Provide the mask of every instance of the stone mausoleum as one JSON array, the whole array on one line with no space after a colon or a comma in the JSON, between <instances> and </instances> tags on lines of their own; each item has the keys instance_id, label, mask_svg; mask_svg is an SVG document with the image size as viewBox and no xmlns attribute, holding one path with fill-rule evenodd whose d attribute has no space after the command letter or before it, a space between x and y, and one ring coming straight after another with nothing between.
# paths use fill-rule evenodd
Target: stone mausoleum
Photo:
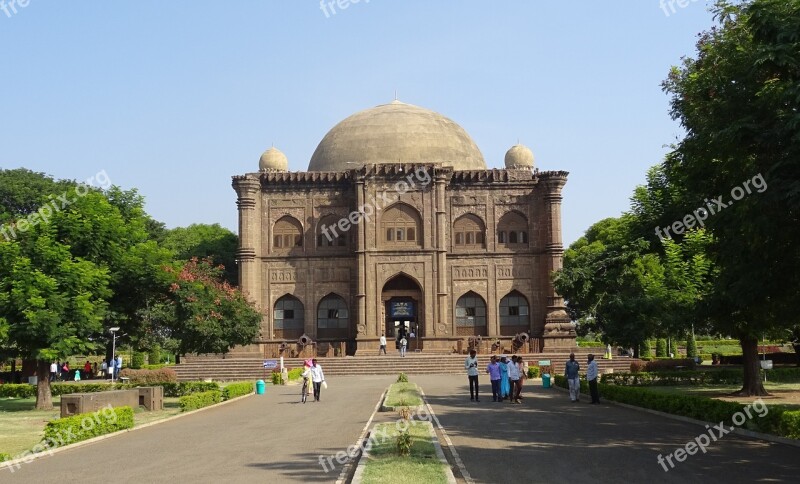
<instances>
[{"instance_id":1,"label":"stone mausoleum","mask_svg":"<svg viewBox=\"0 0 800 484\"><path fill-rule=\"evenodd\" d=\"M252 346L236 350L272 356L310 346L319 355L377 354L379 336L386 334L391 349L402 334L409 340L409 352L444 353L476 347L482 352L510 349L526 353L575 346L575 332L561 297L555 292L549 276L562 265L561 192L568 175L562 171L538 171L530 148L517 144L505 153L505 169L489 169L479 148L461 126L439 113L397 101L353 114L338 124L321 140L305 172L289 172L287 158L274 146L261 156L258 172L232 177L238 197L240 241L240 286L264 313L260 335Z\"/></svg>"}]
</instances>

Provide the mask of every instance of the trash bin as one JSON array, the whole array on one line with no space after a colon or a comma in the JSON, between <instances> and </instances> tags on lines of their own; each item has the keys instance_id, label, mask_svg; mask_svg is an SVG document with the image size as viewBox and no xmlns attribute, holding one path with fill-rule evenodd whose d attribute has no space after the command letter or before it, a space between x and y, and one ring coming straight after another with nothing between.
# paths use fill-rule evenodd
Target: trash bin
<instances>
[{"instance_id":1,"label":"trash bin","mask_svg":"<svg viewBox=\"0 0 800 484\"><path fill-rule=\"evenodd\" d=\"M543 388L550 388L551 384L551 375L548 373L546 373L542 375L542 380Z\"/></svg>"},{"instance_id":2,"label":"trash bin","mask_svg":"<svg viewBox=\"0 0 800 484\"><path fill-rule=\"evenodd\" d=\"M265 394L265 384L264 380L258 380L256 384L256 394L261 395Z\"/></svg>"}]
</instances>

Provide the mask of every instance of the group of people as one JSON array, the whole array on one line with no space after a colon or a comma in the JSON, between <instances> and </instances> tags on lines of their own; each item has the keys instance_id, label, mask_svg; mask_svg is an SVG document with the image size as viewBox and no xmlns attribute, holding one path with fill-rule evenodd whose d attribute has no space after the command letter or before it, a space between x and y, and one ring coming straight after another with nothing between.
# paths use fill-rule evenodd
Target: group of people
<instances>
[{"instance_id":1,"label":"group of people","mask_svg":"<svg viewBox=\"0 0 800 484\"><path fill-rule=\"evenodd\" d=\"M113 379L114 374L118 375L122 368L122 357L118 356L115 358L111 358L108 362L104 361L98 366L97 361L93 364L88 361L86 361L82 368L71 369L68 362L52 362L49 369L49 378L51 382L72 380L79 381L83 379L104 378Z\"/></svg>"},{"instance_id":2,"label":"group of people","mask_svg":"<svg viewBox=\"0 0 800 484\"><path fill-rule=\"evenodd\" d=\"M504 355L500 356L493 355L485 370L488 374L491 382L493 402L502 402L506 400L513 404L520 404L522 400L522 391L524 380L527 379L528 369L527 364L521 356L514 355L508 358ZM471 350L464 364L468 376L470 388L470 400L479 402L479 374L477 354L476 350Z\"/></svg>"},{"instance_id":3,"label":"group of people","mask_svg":"<svg viewBox=\"0 0 800 484\"><path fill-rule=\"evenodd\" d=\"M320 401L321 390L323 386L327 387L323 371L316 358L309 360L305 360L304 365L304 370L301 375L304 381L302 390L301 391L301 399L302 403L306 403L307 396L313 392L314 400L318 402Z\"/></svg>"},{"instance_id":4,"label":"group of people","mask_svg":"<svg viewBox=\"0 0 800 484\"><path fill-rule=\"evenodd\" d=\"M405 357L407 351L408 345L408 338L414 338L414 334L412 330L409 334L407 339L405 331L401 330L398 335L396 342L396 346L398 350L401 357ZM387 345L387 340L385 334L386 333L382 333L379 339L379 356L382 352L385 356L387 353L386 349Z\"/></svg>"},{"instance_id":5,"label":"group of people","mask_svg":"<svg viewBox=\"0 0 800 484\"><path fill-rule=\"evenodd\" d=\"M570 398L571 402L579 402L580 394L580 379L579 375L580 365L575 359L574 353L570 353L570 357L565 366L565 376L568 382ZM598 367L593 354L589 354L587 358L588 362L586 377L588 382L592 404L596 404L600 403L597 381L598 379Z\"/></svg>"}]
</instances>

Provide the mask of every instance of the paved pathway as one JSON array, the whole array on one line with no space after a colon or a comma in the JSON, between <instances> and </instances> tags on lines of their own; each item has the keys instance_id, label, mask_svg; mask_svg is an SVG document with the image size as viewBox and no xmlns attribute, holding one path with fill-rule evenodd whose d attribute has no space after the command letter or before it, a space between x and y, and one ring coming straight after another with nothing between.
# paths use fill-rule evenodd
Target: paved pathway
<instances>
[{"instance_id":1,"label":"paved pathway","mask_svg":"<svg viewBox=\"0 0 800 484\"><path fill-rule=\"evenodd\" d=\"M150 427L36 460L23 466L12 475L8 469L0 469L0 483L52 483L176 483L335 482L340 468L325 474L318 462L318 455L334 455L354 443L369 418L380 395L394 378L386 376L369 376L358 378L329 378L329 389L322 391L322 402L299 404L299 386L268 387L266 396L251 396L242 400Z\"/></svg>"},{"instance_id":2,"label":"paved pathway","mask_svg":"<svg viewBox=\"0 0 800 484\"><path fill-rule=\"evenodd\" d=\"M532 384L526 385L524 404L518 405L492 403L489 382L483 377L483 388L489 392L482 395L480 403L470 402L466 377L436 377L420 376L412 379L424 389L440 421L447 431L473 479L480 483L518 483L541 482L595 483L716 482L797 482L800 475L800 448L743 438L729 434L711 445L705 455L697 453L667 472L656 462L659 454L667 455L707 430L702 426L676 421L640 411L609 404L591 405L584 401L573 404L565 393L555 389L546 390Z\"/></svg>"}]
</instances>

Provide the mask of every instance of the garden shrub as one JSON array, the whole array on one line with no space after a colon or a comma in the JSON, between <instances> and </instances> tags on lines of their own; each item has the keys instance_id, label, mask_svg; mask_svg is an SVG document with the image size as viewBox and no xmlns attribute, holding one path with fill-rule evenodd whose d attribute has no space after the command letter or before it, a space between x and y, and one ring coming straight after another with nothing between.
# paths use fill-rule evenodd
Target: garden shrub
<instances>
[{"instance_id":1,"label":"garden shrub","mask_svg":"<svg viewBox=\"0 0 800 484\"><path fill-rule=\"evenodd\" d=\"M125 406L113 408L107 407L93 413L87 413L56 419L47 423L44 430L44 437L60 444L64 445L131 428L134 426L133 408Z\"/></svg>"},{"instance_id":2,"label":"garden shrub","mask_svg":"<svg viewBox=\"0 0 800 484\"><path fill-rule=\"evenodd\" d=\"M271 375L271 381L273 385L280 385L283 383L282 378L280 371L273 371Z\"/></svg>"},{"instance_id":3,"label":"garden shrub","mask_svg":"<svg viewBox=\"0 0 800 484\"><path fill-rule=\"evenodd\" d=\"M667 350L667 343L666 339L660 338L656 342L656 357L664 358L668 357Z\"/></svg>"},{"instance_id":4,"label":"garden shrub","mask_svg":"<svg viewBox=\"0 0 800 484\"><path fill-rule=\"evenodd\" d=\"M781 421L781 434L787 437L795 439L800 439L800 409L795 411L785 411L782 416Z\"/></svg>"},{"instance_id":5,"label":"garden shrub","mask_svg":"<svg viewBox=\"0 0 800 484\"><path fill-rule=\"evenodd\" d=\"M690 335L687 341L686 350L686 354L687 358L694 358L698 355L697 346L694 334L690 334Z\"/></svg>"},{"instance_id":6,"label":"garden shrub","mask_svg":"<svg viewBox=\"0 0 800 484\"><path fill-rule=\"evenodd\" d=\"M234 398L250 394L254 392L254 382L242 382L234 383L230 384L223 388L222 393L224 400L228 400Z\"/></svg>"},{"instance_id":7,"label":"garden shrub","mask_svg":"<svg viewBox=\"0 0 800 484\"><path fill-rule=\"evenodd\" d=\"M145 386L162 386L164 389L164 397L179 397L189 395L196 393L211 391L215 390L219 391L220 387L218 383L214 382L181 382L177 383L173 382L165 382ZM146 385L137 385L141 387Z\"/></svg>"},{"instance_id":8,"label":"garden shrub","mask_svg":"<svg viewBox=\"0 0 800 484\"><path fill-rule=\"evenodd\" d=\"M7 461L12 459L11 455L6 453L0 453L0 462L2 462Z\"/></svg>"},{"instance_id":9,"label":"garden shrub","mask_svg":"<svg viewBox=\"0 0 800 484\"><path fill-rule=\"evenodd\" d=\"M410 380L408 380L408 376L405 373L401 372L400 374L399 372L396 382L399 383L406 383Z\"/></svg>"},{"instance_id":10,"label":"garden shrub","mask_svg":"<svg viewBox=\"0 0 800 484\"><path fill-rule=\"evenodd\" d=\"M150 385L167 382L177 382L177 375L173 369L169 368L163 368L158 370L134 369L123 369L120 374L120 378L129 378L131 383L141 385Z\"/></svg>"},{"instance_id":11,"label":"garden shrub","mask_svg":"<svg viewBox=\"0 0 800 484\"><path fill-rule=\"evenodd\" d=\"M34 385L26 384L2 384L0 387L0 398L30 398L36 396L36 388Z\"/></svg>"},{"instance_id":12,"label":"garden shrub","mask_svg":"<svg viewBox=\"0 0 800 484\"><path fill-rule=\"evenodd\" d=\"M630 371L633 373L637 373L641 372L645 370L646 364L648 362L640 361L632 361L630 365Z\"/></svg>"},{"instance_id":13,"label":"garden shrub","mask_svg":"<svg viewBox=\"0 0 800 484\"><path fill-rule=\"evenodd\" d=\"M640 356L643 358L650 358L653 356L650 341L646 339L641 343L640 348Z\"/></svg>"},{"instance_id":14,"label":"garden shrub","mask_svg":"<svg viewBox=\"0 0 800 484\"><path fill-rule=\"evenodd\" d=\"M161 349L159 345L154 345L148 353L148 364L152 366L153 365L157 365L161 364Z\"/></svg>"},{"instance_id":15,"label":"garden shrub","mask_svg":"<svg viewBox=\"0 0 800 484\"><path fill-rule=\"evenodd\" d=\"M288 371L288 377L289 381L292 381L300 379L302 374L304 370L303 368L295 368L297 369L292 369Z\"/></svg>"},{"instance_id":16,"label":"garden shrub","mask_svg":"<svg viewBox=\"0 0 800 484\"><path fill-rule=\"evenodd\" d=\"M169 365L165 363L160 363L162 364L146 364L142 366L142 369L149 370L156 370L164 368L169 366Z\"/></svg>"},{"instance_id":17,"label":"garden shrub","mask_svg":"<svg viewBox=\"0 0 800 484\"><path fill-rule=\"evenodd\" d=\"M134 352L132 356L131 363L131 368L136 369L141 369L145 361L145 357L144 353L140 352Z\"/></svg>"},{"instance_id":18,"label":"garden shrub","mask_svg":"<svg viewBox=\"0 0 800 484\"><path fill-rule=\"evenodd\" d=\"M529 366L528 368L527 377L530 378L538 378L540 375L540 368L537 366Z\"/></svg>"},{"instance_id":19,"label":"garden shrub","mask_svg":"<svg viewBox=\"0 0 800 484\"><path fill-rule=\"evenodd\" d=\"M218 389L209 391L194 393L183 396L179 399L179 403L181 411L182 412L198 409L213 405L222 402L222 392Z\"/></svg>"},{"instance_id":20,"label":"garden shrub","mask_svg":"<svg viewBox=\"0 0 800 484\"><path fill-rule=\"evenodd\" d=\"M649 372L660 371L670 371L682 369L694 369L696 365L695 360L686 358L688 359L660 359L648 361L645 366L645 371Z\"/></svg>"},{"instance_id":21,"label":"garden shrub","mask_svg":"<svg viewBox=\"0 0 800 484\"><path fill-rule=\"evenodd\" d=\"M51 394L55 396L78 393L93 393L131 388L131 385L122 384L100 383L90 383L51 383Z\"/></svg>"}]
</instances>

